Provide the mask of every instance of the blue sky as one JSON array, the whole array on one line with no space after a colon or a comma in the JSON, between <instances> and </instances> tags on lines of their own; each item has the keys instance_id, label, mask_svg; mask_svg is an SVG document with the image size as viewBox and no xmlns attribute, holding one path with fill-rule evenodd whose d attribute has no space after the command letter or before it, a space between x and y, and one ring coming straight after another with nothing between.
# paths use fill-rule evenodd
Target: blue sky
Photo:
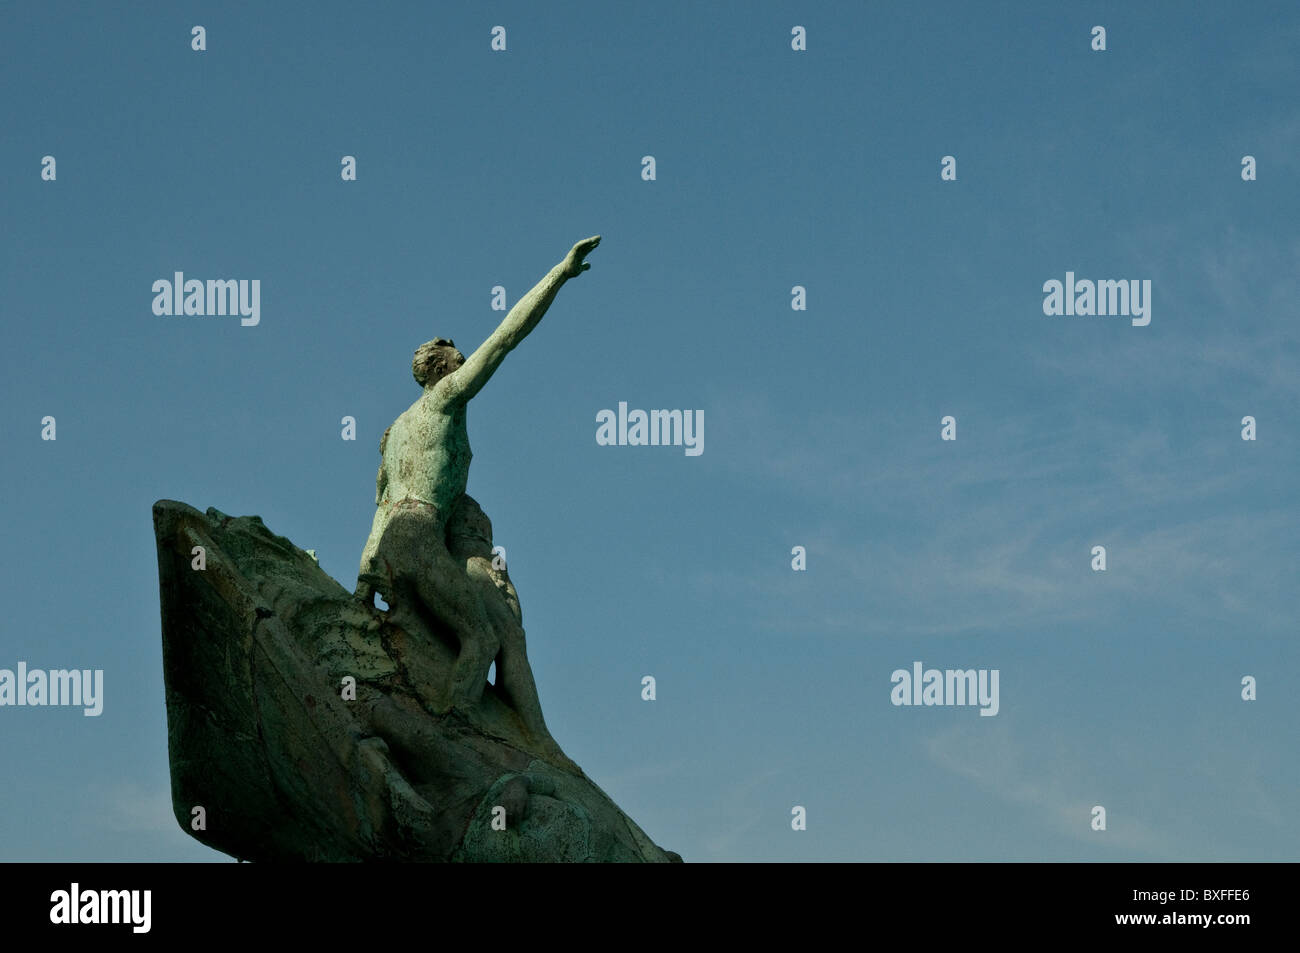
<instances>
[{"instance_id":1,"label":"blue sky","mask_svg":"<svg viewBox=\"0 0 1300 953\"><path fill-rule=\"evenodd\" d=\"M494 284L514 302L582 237L605 236L591 263L470 406L471 487L508 551L547 721L564 748L659 843L691 860L1296 860L1299 853L1296 693L1300 526L1299 168L1300 13L1293 4L851 4L747 3L387 5L133 4L123 7L10 3L0 14L3 348L3 668L104 668L105 712L0 707L0 860L230 860L186 837L170 814L152 502L162 497L262 518L350 588L371 520L379 435L418 394L408 368L415 346L443 335L469 354L503 316L489 307ZM151 283L178 270L192 277L261 279L261 321L153 315ZM892 706L890 674L919 660L930 667L999 669L1001 710ZM1091 279L1151 279L1153 320L1044 316L1042 284L1069 271ZM618 406L704 410L705 450L596 446L595 415ZM940 441L940 417L957 417L958 440ZM357 182L340 180L341 156L357 157ZM1240 699L1241 676L1258 678L1258 701ZM1092 546L1107 546L1107 572L1090 570ZM1257 157L1258 181L1242 182L1241 156ZM939 181L942 156L957 158L957 181ZM207 27L207 51L190 50L192 25ZM807 52L790 50L793 25L807 27ZM507 52L489 50L495 24L507 27ZM1107 51L1089 49L1094 24L1107 27ZM1257 418L1258 440L1240 440L1242 416ZM792 546L807 547L807 571L791 571ZM340 440L342 416L357 418L357 441ZM1092 806L1107 808L1107 831L1090 830ZM807 807L808 830L791 830L792 806ZM57 441L40 440L43 416L57 418ZM807 288L807 311L791 310L792 286ZM42 156L57 158L57 180L41 181ZM639 696L644 674L659 683L653 704ZM642 156L656 157L657 180L641 180Z\"/></svg>"}]
</instances>

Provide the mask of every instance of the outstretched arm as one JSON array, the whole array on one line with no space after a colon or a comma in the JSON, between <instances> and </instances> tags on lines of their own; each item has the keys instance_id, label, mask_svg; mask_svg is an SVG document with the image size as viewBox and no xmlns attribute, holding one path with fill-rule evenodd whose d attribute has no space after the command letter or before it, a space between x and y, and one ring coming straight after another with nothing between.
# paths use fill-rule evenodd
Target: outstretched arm
<instances>
[{"instance_id":1,"label":"outstretched arm","mask_svg":"<svg viewBox=\"0 0 1300 953\"><path fill-rule=\"evenodd\" d=\"M461 367L441 380L435 387L450 400L468 401L479 392L504 359L539 323L564 282L591 267L582 259L600 243L600 235L576 243L561 263L557 265L511 309L500 325L466 361Z\"/></svg>"}]
</instances>

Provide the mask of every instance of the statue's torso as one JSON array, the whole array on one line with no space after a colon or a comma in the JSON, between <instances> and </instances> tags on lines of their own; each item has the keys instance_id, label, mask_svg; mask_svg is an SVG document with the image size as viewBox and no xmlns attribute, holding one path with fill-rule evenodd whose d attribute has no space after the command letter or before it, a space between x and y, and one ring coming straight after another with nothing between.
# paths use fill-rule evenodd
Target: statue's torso
<instances>
[{"instance_id":1,"label":"statue's torso","mask_svg":"<svg viewBox=\"0 0 1300 953\"><path fill-rule=\"evenodd\" d=\"M389 432L383 454L383 466L386 472L387 485L379 505L413 499L433 504L443 520L448 517L455 502L466 490L470 463L472 455L468 440L465 402L437 402L426 394L396 419Z\"/></svg>"}]
</instances>

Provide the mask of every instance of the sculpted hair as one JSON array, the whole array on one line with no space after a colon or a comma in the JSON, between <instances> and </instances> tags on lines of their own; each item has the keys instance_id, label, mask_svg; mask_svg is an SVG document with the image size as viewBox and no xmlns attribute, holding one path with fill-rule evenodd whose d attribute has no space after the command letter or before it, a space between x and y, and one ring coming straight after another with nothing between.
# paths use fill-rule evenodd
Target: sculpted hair
<instances>
[{"instance_id":1,"label":"sculpted hair","mask_svg":"<svg viewBox=\"0 0 1300 953\"><path fill-rule=\"evenodd\" d=\"M418 347L413 355L412 368L413 376L418 384L423 387L430 383L435 383L448 372L448 354L454 351L454 344L449 340L437 338Z\"/></svg>"}]
</instances>

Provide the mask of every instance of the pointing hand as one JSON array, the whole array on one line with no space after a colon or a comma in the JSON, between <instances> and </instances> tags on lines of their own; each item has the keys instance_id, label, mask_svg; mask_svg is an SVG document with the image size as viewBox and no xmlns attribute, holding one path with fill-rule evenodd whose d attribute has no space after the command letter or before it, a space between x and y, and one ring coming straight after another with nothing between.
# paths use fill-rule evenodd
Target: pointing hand
<instances>
[{"instance_id":1,"label":"pointing hand","mask_svg":"<svg viewBox=\"0 0 1300 953\"><path fill-rule=\"evenodd\" d=\"M590 268L590 264L582 260L601 242L601 236L597 235L579 242L573 246L563 262L565 277L575 277Z\"/></svg>"}]
</instances>

